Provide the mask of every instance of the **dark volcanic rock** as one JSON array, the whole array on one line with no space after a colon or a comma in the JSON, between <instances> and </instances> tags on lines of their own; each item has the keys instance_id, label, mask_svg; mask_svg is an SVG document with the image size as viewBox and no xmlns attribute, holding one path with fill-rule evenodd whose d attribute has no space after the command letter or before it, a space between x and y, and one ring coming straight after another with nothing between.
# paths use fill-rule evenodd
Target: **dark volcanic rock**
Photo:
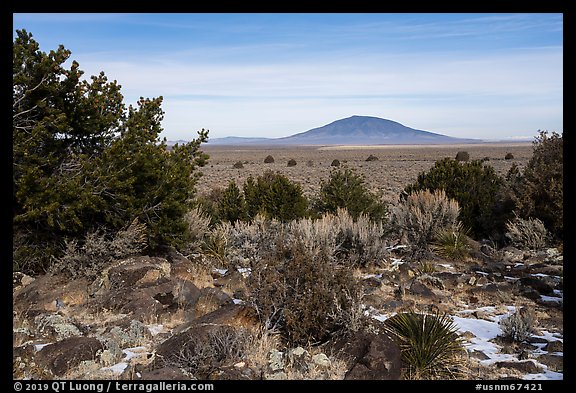
<instances>
[{"instance_id":1,"label":"dark volcanic rock","mask_svg":"<svg viewBox=\"0 0 576 393\"><path fill-rule=\"evenodd\" d=\"M345 379L352 380L394 380L400 378L402 365L400 348L393 340L383 333L377 334L360 331L356 333L352 336L334 343L334 349L336 354L350 360L349 370L346 374Z\"/></svg>"},{"instance_id":2,"label":"dark volcanic rock","mask_svg":"<svg viewBox=\"0 0 576 393\"><path fill-rule=\"evenodd\" d=\"M162 263L168 263L165 259L156 257L141 256L132 258L122 261L116 266L111 267L108 272L108 280L110 285L110 289L131 288L139 284L138 286L144 286L148 283L155 283L159 278L164 276L165 274L161 266Z\"/></svg>"},{"instance_id":3,"label":"dark volcanic rock","mask_svg":"<svg viewBox=\"0 0 576 393\"><path fill-rule=\"evenodd\" d=\"M517 282L523 287L531 287L539 293L543 295L547 295L548 296L553 294L554 287L553 283L550 283L549 280L546 280L546 277L541 277L529 276L527 277L523 277Z\"/></svg>"},{"instance_id":4,"label":"dark volcanic rock","mask_svg":"<svg viewBox=\"0 0 576 393\"><path fill-rule=\"evenodd\" d=\"M89 360L94 360L98 351L105 348L100 341L94 338L84 337L71 337L49 345L45 347L37 354L36 358L37 362L47 368L58 376L62 376L72 369L78 366L82 361Z\"/></svg>"},{"instance_id":5,"label":"dark volcanic rock","mask_svg":"<svg viewBox=\"0 0 576 393\"><path fill-rule=\"evenodd\" d=\"M524 361L504 361L496 362L496 366L499 368L508 368L517 370L523 373L530 374L540 373L543 372L543 369L537 365L535 361L529 360Z\"/></svg>"}]
</instances>

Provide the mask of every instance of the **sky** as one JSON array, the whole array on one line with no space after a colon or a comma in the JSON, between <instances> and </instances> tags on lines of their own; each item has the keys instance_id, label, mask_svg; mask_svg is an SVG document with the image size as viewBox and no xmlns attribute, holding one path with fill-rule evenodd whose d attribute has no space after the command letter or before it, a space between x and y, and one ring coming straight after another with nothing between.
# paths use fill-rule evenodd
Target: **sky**
<instances>
[{"instance_id":1,"label":"sky","mask_svg":"<svg viewBox=\"0 0 576 393\"><path fill-rule=\"evenodd\" d=\"M232 136L277 138L306 131L352 115L375 116L399 122L409 127L456 137L490 140L514 140L533 137L541 130L563 132L563 13L480 14L470 13L293 13L183 13L127 14L13 13L13 39L16 29L27 29L45 52L63 45L72 52L71 59L77 60L86 78L104 71L109 80L118 80L127 104L135 104L139 97L163 97L164 120L162 136L170 140L192 140L200 128L209 129L210 138Z\"/></svg>"}]
</instances>

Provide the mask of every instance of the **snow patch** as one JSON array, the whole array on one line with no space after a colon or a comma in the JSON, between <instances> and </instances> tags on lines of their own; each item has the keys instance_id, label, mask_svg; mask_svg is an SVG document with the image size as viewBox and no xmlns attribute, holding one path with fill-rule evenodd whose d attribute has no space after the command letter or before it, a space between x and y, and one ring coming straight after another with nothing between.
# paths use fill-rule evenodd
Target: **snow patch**
<instances>
[{"instance_id":1,"label":"snow patch","mask_svg":"<svg viewBox=\"0 0 576 393\"><path fill-rule=\"evenodd\" d=\"M152 325L148 325L147 327L150 332L153 336L155 336L161 333L168 332L162 324L154 324Z\"/></svg>"},{"instance_id":2,"label":"snow patch","mask_svg":"<svg viewBox=\"0 0 576 393\"><path fill-rule=\"evenodd\" d=\"M106 371L110 371L116 374L122 374L128 365L128 363L123 362L119 362L121 363L118 363L109 367L102 368L102 370Z\"/></svg>"}]
</instances>

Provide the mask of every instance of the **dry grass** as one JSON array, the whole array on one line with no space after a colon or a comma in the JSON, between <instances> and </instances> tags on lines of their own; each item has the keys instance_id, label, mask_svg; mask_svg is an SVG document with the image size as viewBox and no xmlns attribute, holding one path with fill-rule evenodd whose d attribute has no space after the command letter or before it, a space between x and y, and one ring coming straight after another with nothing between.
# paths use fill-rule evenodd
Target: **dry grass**
<instances>
[{"instance_id":1,"label":"dry grass","mask_svg":"<svg viewBox=\"0 0 576 393\"><path fill-rule=\"evenodd\" d=\"M317 193L320 187L320 180L328 180L332 161L336 159L365 177L367 186L373 192L381 192L385 201L395 203L400 193L405 186L416 181L418 174L431 168L437 160L447 157L454 158L458 151L465 150L470 154L470 160L489 158L488 162L500 175L504 175L515 162L522 170L532 155L532 143L525 143L487 143L468 145L435 145L419 146L415 145L359 146L333 146L325 147L311 146L289 147L245 146L216 146L204 145L203 150L211 156L207 166L201 169L204 175L198 183L199 193L206 193L216 187L225 188L232 179L240 186L251 175L255 177L262 174L267 169L276 171L301 184L304 194L309 197ZM244 162L244 168L236 169L231 166L238 161ZM263 163L267 155L273 155L274 163ZM299 164L288 168L287 163L292 157ZM514 159L505 160L505 155L510 152L514 155ZM379 158L374 161L365 161L371 154Z\"/></svg>"}]
</instances>

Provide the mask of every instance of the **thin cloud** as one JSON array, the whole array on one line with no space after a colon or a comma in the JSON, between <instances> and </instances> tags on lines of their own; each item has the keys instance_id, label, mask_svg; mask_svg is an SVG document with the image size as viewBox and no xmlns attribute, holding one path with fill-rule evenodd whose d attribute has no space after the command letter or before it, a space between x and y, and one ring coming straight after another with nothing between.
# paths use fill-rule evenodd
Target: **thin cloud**
<instances>
[{"instance_id":1,"label":"thin cloud","mask_svg":"<svg viewBox=\"0 0 576 393\"><path fill-rule=\"evenodd\" d=\"M66 15L47 16L44 20L37 15L15 15L15 26L30 23L32 28L39 27L39 37L50 39L47 47L39 40L43 50L53 49L53 42L65 44L88 76L104 71L109 78L119 82L128 103L133 103L140 97L164 96L165 134L169 139L186 139L181 136L201 128L211 128L212 137L232 135L253 136L284 136L309 129L354 114L378 116L402 122L407 126L464 137L476 137L525 135L540 128L561 129L563 106L563 58L561 14L289 14L181 14L88 14L85 21L86 29L77 30L77 21ZM99 28L104 22L115 33Z\"/></svg>"}]
</instances>

